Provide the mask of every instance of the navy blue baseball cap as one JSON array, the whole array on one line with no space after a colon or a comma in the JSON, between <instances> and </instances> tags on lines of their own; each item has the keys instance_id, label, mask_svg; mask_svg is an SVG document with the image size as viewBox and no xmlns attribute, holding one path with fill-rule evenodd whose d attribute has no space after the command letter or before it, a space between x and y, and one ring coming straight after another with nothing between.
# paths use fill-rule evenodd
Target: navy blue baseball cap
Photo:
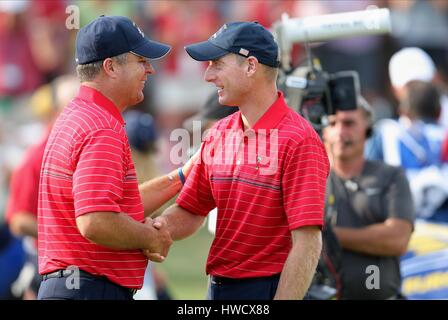
<instances>
[{"instance_id":1,"label":"navy blue baseball cap","mask_svg":"<svg viewBox=\"0 0 448 320\"><path fill-rule=\"evenodd\" d=\"M149 151L156 141L158 136L156 125L153 117L149 114L136 110L130 110L123 113L123 117L126 124L125 128L129 141L131 147L139 151L144 152Z\"/></svg>"},{"instance_id":2,"label":"navy blue baseball cap","mask_svg":"<svg viewBox=\"0 0 448 320\"><path fill-rule=\"evenodd\" d=\"M275 68L279 66L278 51L278 46L272 34L265 28L257 22L233 22L224 25L206 41L189 45L184 48L192 58L199 61L208 61L217 59L229 53L237 54L246 57L253 56L257 58L259 62L268 66Z\"/></svg>"},{"instance_id":3,"label":"navy blue baseball cap","mask_svg":"<svg viewBox=\"0 0 448 320\"><path fill-rule=\"evenodd\" d=\"M169 45L163 44L146 38L144 34L133 21L126 17L120 16L106 16L102 15L97 18L79 30L76 39L76 64L85 64L90 63L129 52L151 59L156 59L161 58L167 54L171 48Z\"/></svg>"}]
</instances>

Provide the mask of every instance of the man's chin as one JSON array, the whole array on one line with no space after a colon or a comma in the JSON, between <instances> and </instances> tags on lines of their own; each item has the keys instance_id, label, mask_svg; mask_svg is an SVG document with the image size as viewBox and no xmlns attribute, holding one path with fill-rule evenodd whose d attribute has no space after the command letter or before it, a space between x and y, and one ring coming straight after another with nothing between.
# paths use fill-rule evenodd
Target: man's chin
<instances>
[{"instance_id":1,"label":"man's chin","mask_svg":"<svg viewBox=\"0 0 448 320\"><path fill-rule=\"evenodd\" d=\"M221 97L221 95L218 99L219 104L220 104L224 106L234 106L237 104L233 104L224 97Z\"/></svg>"},{"instance_id":2,"label":"man's chin","mask_svg":"<svg viewBox=\"0 0 448 320\"><path fill-rule=\"evenodd\" d=\"M346 152L340 151L333 151L334 157L344 161L347 160L351 159L353 156L353 155Z\"/></svg>"},{"instance_id":3,"label":"man's chin","mask_svg":"<svg viewBox=\"0 0 448 320\"><path fill-rule=\"evenodd\" d=\"M134 98L134 103L133 101L132 106L134 106L138 104L144 100L144 95L142 92L135 100Z\"/></svg>"}]
</instances>

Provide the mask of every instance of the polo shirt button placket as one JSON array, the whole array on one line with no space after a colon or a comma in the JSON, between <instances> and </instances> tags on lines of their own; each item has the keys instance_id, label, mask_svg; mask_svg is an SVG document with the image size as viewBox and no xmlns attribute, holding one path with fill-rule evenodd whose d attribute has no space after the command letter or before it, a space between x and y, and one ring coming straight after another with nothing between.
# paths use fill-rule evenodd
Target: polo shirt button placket
<instances>
[{"instance_id":1,"label":"polo shirt button placket","mask_svg":"<svg viewBox=\"0 0 448 320\"><path fill-rule=\"evenodd\" d=\"M259 168L262 158L260 155L257 155L257 163L255 168L257 169L255 170L259 170Z\"/></svg>"},{"instance_id":2,"label":"polo shirt button placket","mask_svg":"<svg viewBox=\"0 0 448 320\"><path fill-rule=\"evenodd\" d=\"M247 137L243 137L243 138L239 143L238 147L238 151L236 154L236 159L235 163L236 165L234 170L234 174L239 173L240 169L241 171L241 166L243 160L241 159L242 156L244 160L245 152L245 146L247 142Z\"/></svg>"}]
</instances>

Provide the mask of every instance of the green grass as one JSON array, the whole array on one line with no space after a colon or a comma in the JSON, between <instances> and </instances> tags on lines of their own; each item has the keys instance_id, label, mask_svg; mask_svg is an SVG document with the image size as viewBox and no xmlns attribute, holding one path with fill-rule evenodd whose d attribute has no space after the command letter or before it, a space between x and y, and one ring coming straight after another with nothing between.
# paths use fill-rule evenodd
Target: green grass
<instances>
[{"instance_id":1,"label":"green grass","mask_svg":"<svg viewBox=\"0 0 448 320\"><path fill-rule=\"evenodd\" d=\"M205 299L207 288L207 277L205 273L205 266L208 253L213 237L208 231L206 227L202 227L197 233L190 237L180 241L176 241L172 246L166 261L156 266L165 272L167 276L169 290L174 299L182 299L201 300Z\"/></svg>"}]
</instances>

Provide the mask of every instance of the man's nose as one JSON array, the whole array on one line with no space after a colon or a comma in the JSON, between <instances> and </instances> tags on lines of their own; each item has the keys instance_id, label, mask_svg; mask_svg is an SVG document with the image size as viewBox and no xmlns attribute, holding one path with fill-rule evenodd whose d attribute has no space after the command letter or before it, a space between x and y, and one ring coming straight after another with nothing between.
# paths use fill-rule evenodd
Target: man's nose
<instances>
[{"instance_id":1,"label":"man's nose","mask_svg":"<svg viewBox=\"0 0 448 320\"><path fill-rule=\"evenodd\" d=\"M148 74L153 74L155 73L155 69L153 68L152 64L148 62L147 64L146 62L145 69L145 73Z\"/></svg>"},{"instance_id":2,"label":"man's nose","mask_svg":"<svg viewBox=\"0 0 448 320\"><path fill-rule=\"evenodd\" d=\"M216 78L215 73L211 70L210 66L208 66L204 74L204 80L208 82L213 82Z\"/></svg>"},{"instance_id":3,"label":"man's nose","mask_svg":"<svg viewBox=\"0 0 448 320\"><path fill-rule=\"evenodd\" d=\"M333 132L334 136L340 139L344 139L347 135L346 131L343 124L339 123L336 123L333 129L334 129Z\"/></svg>"}]
</instances>

